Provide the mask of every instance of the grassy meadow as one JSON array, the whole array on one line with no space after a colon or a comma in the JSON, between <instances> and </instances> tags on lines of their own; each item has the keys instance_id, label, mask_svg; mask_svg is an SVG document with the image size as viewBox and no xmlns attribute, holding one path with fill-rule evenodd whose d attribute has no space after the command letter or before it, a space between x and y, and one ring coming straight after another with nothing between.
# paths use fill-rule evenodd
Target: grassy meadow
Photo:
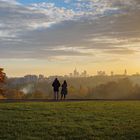
<instances>
[{"instance_id":1,"label":"grassy meadow","mask_svg":"<svg viewBox=\"0 0 140 140\"><path fill-rule=\"evenodd\" d=\"M112 140L140 140L140 101L97 101L91 102L84 101L86 102L39 102L17 103L0 103L0 140Z\"/></svg>"}]
</instances>

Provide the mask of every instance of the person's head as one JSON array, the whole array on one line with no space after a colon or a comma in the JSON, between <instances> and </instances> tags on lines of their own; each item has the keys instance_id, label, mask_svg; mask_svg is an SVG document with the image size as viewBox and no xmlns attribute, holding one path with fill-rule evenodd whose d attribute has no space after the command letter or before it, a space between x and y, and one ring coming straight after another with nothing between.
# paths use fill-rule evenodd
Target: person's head
<instances>
[{"instance_id":1,"label":"person's head","mask_svg":"<svg viewBox=\"0 0 140 140\"><path fill-rule=\"evenodd\" d=\"M59 79L55 78L55 82L56 81Z\"/></svg>"},{"instance_id":2,"label":"person's head","mask_svg":"<svg viewBox=\"0 0 140 140\"><path fill-rule=\"evenodd\" d=\"M64 80L64 84L66 84L66 80Z\"/></svg>"}]
</instances>

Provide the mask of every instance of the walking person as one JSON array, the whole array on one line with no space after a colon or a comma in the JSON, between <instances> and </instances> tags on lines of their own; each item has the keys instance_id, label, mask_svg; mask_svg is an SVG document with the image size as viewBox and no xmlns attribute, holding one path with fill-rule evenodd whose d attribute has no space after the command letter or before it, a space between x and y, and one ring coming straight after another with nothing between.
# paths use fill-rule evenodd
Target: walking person
<instances>
[{"instance_id":1,"label":"walking person","mask_svg":"<svg viewBox=\"0 0 140 140\"><path fill-rule=\"evenodd\" d=\"M60 83L58 79L56 77L52 84L54 92L54 100L58 100L59 98L59 91Z\"/></svg>"},{"instance_id":2,"label":"walking person","mask_svg":"<svg viewBox=\"0 0 140 140\"><path fill-rule=\"evenodd\" d=\"M62 85L61 94L61 100L64 99L65 101L66 97L66 96L68 92L67 87L67 83L65 79Z\"/></svg>"}]
</instances>

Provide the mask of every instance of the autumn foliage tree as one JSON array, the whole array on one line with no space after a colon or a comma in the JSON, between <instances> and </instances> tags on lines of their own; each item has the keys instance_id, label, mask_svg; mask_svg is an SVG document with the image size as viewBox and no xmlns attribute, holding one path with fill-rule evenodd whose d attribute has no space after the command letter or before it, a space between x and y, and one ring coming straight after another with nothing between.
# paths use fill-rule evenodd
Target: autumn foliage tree
<instances>
[{"instance_id":1,"label":"autumn foliage tree","mask_svg":"<svg viewBox=\"0 0 140 140\"><path fill-rule=\"evenodd\" d=\"M3 88L3 85L5 81L6 75L3 71L5 70L2 68L0 68L0 98L3 98L3 93L4 95L3 90L4 92Z\"/></svg>"},{"instance_id":2,"label":"autumn foliage tree","mask_svg":"<svg viewBox=\"0 0 140 140\"><path fill-rule=\"evenodd\" d=\"M124 79L119 79L118 81L114 81L103 84L101 84L96 87L95 88L94 97L98 99L140 99L140 86L138 85L133 84L133 83L130 79L126 78L122 78Z\"/></svg>"},{"instance_id":3,"label":"autumn foliage tree","mask_svg":"<svg viewBox=\"0 0 140 140\"><path fill-rule=\"evenodd\" d=\"M0 83L4 83L5 81L6 74L2 71L5 69L1 68L0 69Z\"/></svg>"}]
</instances>

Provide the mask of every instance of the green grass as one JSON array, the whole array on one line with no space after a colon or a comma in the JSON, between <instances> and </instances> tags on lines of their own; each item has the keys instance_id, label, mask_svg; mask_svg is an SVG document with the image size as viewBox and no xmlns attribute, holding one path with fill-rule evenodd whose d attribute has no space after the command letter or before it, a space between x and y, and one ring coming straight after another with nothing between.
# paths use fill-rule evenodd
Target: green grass
<instances>
[{"instance_id":1,"label":"green grass","mask_svg":"<svg viewBox=\"0 0 140 140\"><path fill-rule=\"evenodd\" d=\"M68 102L34 103L0 103L0 140L60 140L102 140L131 140L140 139L140 101L125 101L121 102L117 101L106 101L104 102Z\"/></svg>"}]
</instances>

